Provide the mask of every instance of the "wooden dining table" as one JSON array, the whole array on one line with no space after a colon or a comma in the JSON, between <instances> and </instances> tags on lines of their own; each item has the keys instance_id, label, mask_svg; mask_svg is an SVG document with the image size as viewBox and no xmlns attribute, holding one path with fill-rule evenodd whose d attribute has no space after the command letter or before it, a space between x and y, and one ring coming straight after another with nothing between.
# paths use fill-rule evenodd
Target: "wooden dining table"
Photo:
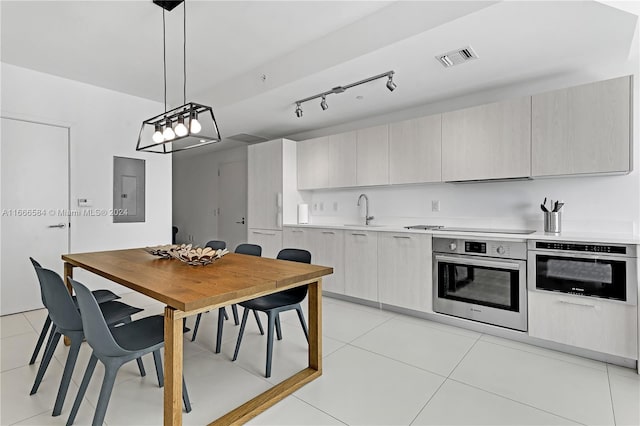
<instances>
[{"instance_id":1,"label":"wooden dining table","mask_svg":"<svg viewBox=\"0 0 640 426\"><path fill-rule=\"evenodd\" d=\"M175 259L164 259L152 255L142 248L71 254L63 255L65 280L70 289L68 278L73 278L73 267L79 267L164 303L165 369L164 402L164 425L182 425L183 327L183 318L216 308L304 285L308 285L309 346L307 367L209 424L216 425L242 424L259 414L285 397L322 374L322 277L334 272L330 267L238 254L228 254L207 266L192 266ZM197 398L207 398L205 394Z\"/></svg>"}]
</instances>

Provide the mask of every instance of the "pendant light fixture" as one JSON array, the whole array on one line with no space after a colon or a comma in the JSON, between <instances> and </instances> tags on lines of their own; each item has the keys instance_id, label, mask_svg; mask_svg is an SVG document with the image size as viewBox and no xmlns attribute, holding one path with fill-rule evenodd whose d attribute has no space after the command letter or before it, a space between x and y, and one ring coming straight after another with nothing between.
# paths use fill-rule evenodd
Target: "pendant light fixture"
<instances>
[{"instance_id":1,"label":"pendant light fixture","mask_svg":"<svg viewBox=\"0 0 640 426\"><path fill-rule=\"evenodd\" d=\"M152 2L162 8L163 26L163 55L164 77L164 112L158 115L143 121L139 135L136 150L150 152L167 154L219 142L222 139L211 107L192 102L186 103L186 1L171 1L155 0ZM183 100L184 105L167 111L166 44L165 12L172 10L181 3L183 4Z\"/></svg>"}]
</instances>

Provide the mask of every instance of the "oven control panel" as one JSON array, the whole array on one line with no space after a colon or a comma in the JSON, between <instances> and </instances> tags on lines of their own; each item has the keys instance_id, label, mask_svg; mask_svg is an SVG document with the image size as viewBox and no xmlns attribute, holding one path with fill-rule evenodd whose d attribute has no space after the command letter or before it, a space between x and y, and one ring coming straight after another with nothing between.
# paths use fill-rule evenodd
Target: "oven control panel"
<instances>
[{"instance_id":1,"label":"oven control panel","mask_svg":"<svg viewBox=\"0 0 640 426\"><path fill-rule=\"evenodd\" d=\"M442 237L433 237L433 252L492 257L499 258L526 259L527 251L527 246L525 241L493 240L458 239Z\"/></svg>"}]
</instances>

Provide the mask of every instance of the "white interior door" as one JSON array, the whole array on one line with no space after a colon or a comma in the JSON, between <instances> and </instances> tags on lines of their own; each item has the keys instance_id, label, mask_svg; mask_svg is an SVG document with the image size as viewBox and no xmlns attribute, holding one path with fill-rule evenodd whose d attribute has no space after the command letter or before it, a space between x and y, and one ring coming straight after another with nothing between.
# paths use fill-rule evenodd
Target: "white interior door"
<instances>
[{"instance_id":1,"label":"white interior door","mask_svg":"<svg viewBox=\"0 0 640 426\"><path fill-rule=\"evenodd\" d=\"M235 162L221 163L219 170L219 202L218 231L219 239L226 241L229 250L234 251L238 244L247 242L247 227L246 223L247 207L247 162Z\"/></svg>"},{"instance_id":2,"label":"white interior door","mask_svg":"<svg viewBox=\"0 0 640 426\"><path fill-rule=\"evenodd\" d=\"M1 241L0 256L0 316L42 307L39 285L29 257L33 257L46 268L55 270L62 275L64 269L60 255L69 251L69 140L67 128L3 118L1 122L0 157L1 169L1 220L0 237Z\"/></svg>"}]
</instances>

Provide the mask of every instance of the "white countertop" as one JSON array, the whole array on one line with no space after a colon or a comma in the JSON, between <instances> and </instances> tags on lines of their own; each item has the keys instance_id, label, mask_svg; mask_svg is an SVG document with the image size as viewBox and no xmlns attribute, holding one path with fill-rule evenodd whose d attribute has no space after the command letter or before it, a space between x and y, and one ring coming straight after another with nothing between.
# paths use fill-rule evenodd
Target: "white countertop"
<instances>
[{"instance_id":1,"label":"white countertop","mask_svg":"<svg viewBox=\"0 0 640 426\"><path fill-rule=\"evenodd\" d=\"M325 229L358 230L365 230L375 232L410 233L419 234L431 234L435 236L465 238L476 238L522 240L542 240L571 241L601 243L626 244L633 244L640 245L640 236L631 234L619 233L564 232L557 234L550 234L539 231L529 234L496 233L490 232L466 232L442 230L425 230L407 229L401 226L387 225L382 226L350 225L310 224L285 224L284 227L316 228Z\"/></svg>"}]
</instances>

